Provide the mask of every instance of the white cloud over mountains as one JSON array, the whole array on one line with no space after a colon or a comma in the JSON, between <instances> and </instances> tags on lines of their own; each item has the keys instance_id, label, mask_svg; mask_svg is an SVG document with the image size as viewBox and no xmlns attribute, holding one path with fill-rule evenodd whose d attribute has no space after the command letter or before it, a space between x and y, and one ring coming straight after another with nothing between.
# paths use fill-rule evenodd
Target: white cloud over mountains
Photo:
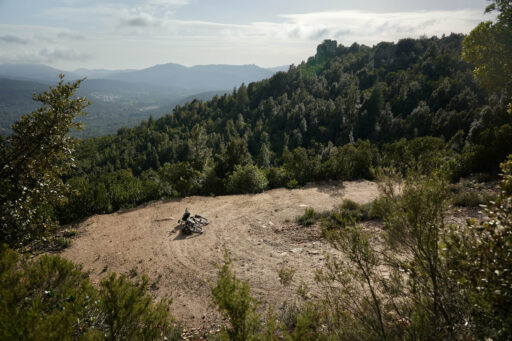
<instances>
[{"instance_id":1,"label":"white cloud over mountains","mask_svg":"<svg viewBox=\"0 0 512 341\"><path fill-rule=\"evenodd\" d=\"M365 11L328 11L294 14L280 14L272 20L242 24L225 23L202 20L182 20L174 11L191 0L130 0L126 1L112 0L99 3L73 0L86 7L65 6L44 10L39 15L49 20L61 23L61 27L50 26L38 27L27 25L0 25L0 62L13 60L50 63L54 66L65 68L86 67L119 68L143 67L160 63L175 62L187 65L216 63L237 64L255 63L264 66L274 66L300 62L314 53L316 45L324 39L335 39L346 45L354 43L372 45L382 41L396 41L402 38L438 35L454 33L467 33L481 21L485 19L481 10L419 11L384 13L376 13ZM9 49L4 48L9 43Z\"/></svg>"},{"instance_id":2,"label":"white cloud over mountains","mask_svg":"<svg viewBox=\"0 0 512 341\"><path fill-rule=\"evenodd\" d=\"M340 11L282 15L286 22L281 24L291 38L308 39L314 40L331 37L346 43L355 42L367 44L375 44L381 41L395 41L401 38L411 37L415 38L424 35L431 36L453 33L467 33L482 20L482 11L468 10L459 10L457 11L434 11L412 12L376 13L357 11Z\"/></svg>"}]
</instances>

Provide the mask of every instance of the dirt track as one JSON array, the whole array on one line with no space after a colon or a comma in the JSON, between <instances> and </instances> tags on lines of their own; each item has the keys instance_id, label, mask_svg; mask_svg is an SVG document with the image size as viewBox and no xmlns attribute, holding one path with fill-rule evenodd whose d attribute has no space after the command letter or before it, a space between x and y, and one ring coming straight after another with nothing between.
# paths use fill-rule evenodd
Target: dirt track
<instances>
[{"instance_id":1,"label":"dirt track","mask_svg":"<svg viewBox=\"0 0 512 341\"><path fill-rule=\"evenodd\" d=\"M150 283L156 282L152 292L158 298L169 294L173 299L172 312L175 317L191 326L205 326L218 322L218 317L210 303L210 281L215 281L216 271L214 264L222 261L224 249L229 250L233 258L235 272L243 279L249 279L253 294L263 303L269 302L278 308L285 299L293 296L297 286L303 281L313 285L314 270L323 263L324 251L330 251L329 246L320 240L308 237L308 233L305 229L288 230L286 220L291 219L304 212L305 207L312 207L318 210L330 209L346 198L362 203L373 199L378 195L377 184L365 181L311 185L297 190L277 189L260 194L212 197L190 197L177 201L157 201L145 206L114 214L93 216L79 225L79 236L61 255L83 265L85 270L90 270L92 280L96 283L110 272L126 273L138 276L145 272L150 278ZM186 209L209 218L211 222L202 235L185 236L177 227L177 221ZM283 266L297 269L293 283L289 288L282 288L276 270Z\"/></svg>"}]
</instances>

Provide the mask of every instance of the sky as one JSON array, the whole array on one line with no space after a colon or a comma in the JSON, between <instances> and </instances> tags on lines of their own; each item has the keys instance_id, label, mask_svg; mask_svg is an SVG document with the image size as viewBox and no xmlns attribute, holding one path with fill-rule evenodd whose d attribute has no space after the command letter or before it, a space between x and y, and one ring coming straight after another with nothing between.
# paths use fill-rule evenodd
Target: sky
<instances>
[{"instance_id":1,"label":"sky","mask_svg":"<svg viewBox=\"0 0 512 341\"><path fill-rule=\"evenodd\" d=\"M346 46L355 42L371 46L382 41L397 41L402 38L413 38L454 33L468 33L481 21L493 19L491 14L483 14L488 1L482 0L249 0L0 0L0 63L40 63L66 70L82 68L97 69L139 69L158 64L177 63L189 66L209 64L254 64L264 67L297 64L315 54L316 46L325 39L333 39Z\"/></svg>"}]
</instances>

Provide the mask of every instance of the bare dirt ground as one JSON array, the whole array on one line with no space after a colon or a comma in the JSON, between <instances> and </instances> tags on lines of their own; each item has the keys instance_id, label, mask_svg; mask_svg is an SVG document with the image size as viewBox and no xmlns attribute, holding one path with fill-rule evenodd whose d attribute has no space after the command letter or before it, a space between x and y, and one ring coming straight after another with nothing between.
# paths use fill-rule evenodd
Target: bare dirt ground
<instances>
[{"instance_id":1,"label":"bare dirt ground","mask_svg":"<svg viewBox=\"0 0 512 341\"><path fill-rule=\"evenodd\" d=\"M239 277L250 281L253 296L259 299L263 306L270 304L278 309L285 300L293 297L298 286L302 282L314 287L314 270L323 264L325 253L332 251L329 245L314 236L315 232L306 228L290 228L295 217L303 213L307 206L321 211L333 208L346 198L361 203L369 202L379 195L376 183L365 181L317 184L294 190L277 189L254 195L242 195L211 197L189 197L175 201L158 201L134 209L107 215L99 215L91 217L80 224L78 237L73 241L70 247L62 252L62 256L81 264L88 271L93 282L97 283L111 272L126 273L134 279L145 273L149 276L153 295L157 298L168 296L173 298L172 312L178 321L184 321L187 326L202 327L217 325L220 321L215 309L211 304L210 287L215 280L217 271L215 263L222 263L224 251L228 249L234 261L233 267ZM210 222L203 234L184 235L178 228L177 220L181 218L185 208L209 218ZM297 269L292 284L285 288L280 284L277 270L282 267Z\"/></svg>"}]
</instances>

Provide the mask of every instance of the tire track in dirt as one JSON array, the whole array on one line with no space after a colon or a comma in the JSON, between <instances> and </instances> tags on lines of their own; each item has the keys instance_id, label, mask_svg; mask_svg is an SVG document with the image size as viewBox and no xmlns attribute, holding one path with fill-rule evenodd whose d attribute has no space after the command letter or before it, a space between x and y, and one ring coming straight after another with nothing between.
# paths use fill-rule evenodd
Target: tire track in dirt
<instances>
[{"instance_id":1,"label":"tire track in dirt","mask_svg":"<svg viewBox=\"0 0 512 341\"><path fill-rule=\"evenodd\" d=\"M344 197L361 203L373 200L378 194L377 184L365 181L310 185L296 190L277 189L254 195L240 195L213 197L189 197L179 200L153 202L141 207L112 214L93 216L81 223L79 229L79 236L70 247L62 252L62 256L81 264L90 272L92 281L96 284L110 272L129 273L135 269L138 278L143 272L150 277L150 283L156 283L152 291L155 297L171 296L173 300L172 311L176 318L192 326L201 326L217 323L220 319L210 303L210 282L215 280L217 270L214 264L222 262L224 249L228 250L235 261L233 267L239 277L250 281L253 295L263 302L270 302L278 309L283 301L292 297L297 287L302 281L314 287L314 270L323 264L323 253L332 251L324 241L292 241L289 234L276 233L287 219L293 219L308 207L312 207L316 210L327 210L339 204ZM210 222L202 235L186 236L176 229L178 220L186 208L208 218ZM293 284L286 289L279 282L277 271L282 266L296 268ZM294 234L306 233L299 228Z\"/></svg>"}]
</instances>

